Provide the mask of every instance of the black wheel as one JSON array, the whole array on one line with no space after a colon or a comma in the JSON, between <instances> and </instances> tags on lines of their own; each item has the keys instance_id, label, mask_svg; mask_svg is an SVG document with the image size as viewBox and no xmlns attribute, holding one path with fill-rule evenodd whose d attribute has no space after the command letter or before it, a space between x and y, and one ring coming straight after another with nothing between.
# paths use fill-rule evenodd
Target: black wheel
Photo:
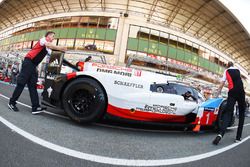
<instances>
[{"instance_id":1,"label":"black wheel","mask_svg":"<svg viewBox=\"0 0 250 167\"><path fill-rule=\"evenodd\" d=\"M232 126L236 123L235 122L236 117L234 113L232 115L231 121L229 126L231 127Z\"/></svg>"},{"instance_id":2,"label":"black wheel","mask_svg":"<svg viewBox=\"0 0 250 167\"><path fill-rule=\"evenodd\" d=\"M219 108L219 110L216 123L215 129L218 130L221 128L222 124L222 116L224 113L226 106L227 102L225 99L221 104ZM229 122L229 126L232 126L235 122L235 116L234 112L232 112L230 124Z\"/></svg>"},{"instance_id":3,"label":"black wheel","mask_svg":"<svg viewBox=\"0 0 250 167\"><path fill-rule=\"evenodd\" d=\"M77 122L82 123L89 123L94 122L100 119L104 114L106 110L107 105L107 101L104 90L103 89L98 82L93 79L89 78L80 78L71 82L65 89L63 93L62 99L62 103L65 111L66 111L70 118Z\"/></svg>"}]
</instances>

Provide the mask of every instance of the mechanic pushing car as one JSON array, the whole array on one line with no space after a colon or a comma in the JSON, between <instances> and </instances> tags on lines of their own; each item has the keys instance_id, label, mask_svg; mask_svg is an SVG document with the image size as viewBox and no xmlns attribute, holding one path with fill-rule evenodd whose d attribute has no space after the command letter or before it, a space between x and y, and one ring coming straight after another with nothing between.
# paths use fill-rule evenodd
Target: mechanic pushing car
<instances>
[{"instance_id":1,"label":"mechanic pushing car","mask_svg":"<svg viewBox=\"0 0 250 167\"><path fill-rule=\"evenodd\" d=\"M52 49L56 50L65 51L67 50L67 48L63 46L56 46L52 44L55 34L54 32L50 31L48 31L45 35L45 37L41 38L29 52L28 52L23 61L21 71L17 79L17 85L8 104L9 109L16 112L20 110L16 107L16 102L21 94L26 84L28 85L28 87L32 104L32 114L36 114L42 112L45 108L40 106L39 101L38 93L36 88L36 84L38 79L38 74L37 67L43 59L47 54L50 55L52 51Z\"/></svg>"},{"instance_id":2,"label":"mechanic pushing car","mask_svg":"<svg viewBox=\"0 0 250 167\"><path fill-rule=\"evenodd\" d=\"M234 106L237 100L239 108L239 120L236 138L235 142L240 142L241 140L242 133L244 121L245 109L245 93L243 83L240 76L240 71L236 68L234 66L233 62L228 62L228 67L225 71L220 84L217 96L220 94L226 80L227 80L228 84L228 89L229 89L228 93L227 104L225 108L224 112L222 116L222 124L219 130L219 133L213 141L213 144L216 145L218 144L224 135L230 121L232 113L234 110Z\"/></svg>"}]
</instances>

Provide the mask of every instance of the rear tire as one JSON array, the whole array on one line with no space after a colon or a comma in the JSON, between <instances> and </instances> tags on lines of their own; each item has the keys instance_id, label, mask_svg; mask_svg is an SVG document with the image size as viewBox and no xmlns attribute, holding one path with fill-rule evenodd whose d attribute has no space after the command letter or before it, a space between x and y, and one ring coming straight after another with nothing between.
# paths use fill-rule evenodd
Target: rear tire
<instances>
[{"instance_id":1,"label":"rear tire","mask_svg":"<svg viewBox=\"0 0 250 167\"><path fill-rule=\"evenodd\" d=\"M215 129L218 130L221 128L222 124L222 116L226 107L227 101L228 100L224 100L221 104L219 108L219 110L216 123ZM234 126L235 120L235 116L234 112L232 112L231 119L231 120L228 127L232 126L233 124Z\"/></svg>"},{"instance_id":2,"label":"rear tire","mask_svg":"<svg viewBox=\"0 0 250 167\"><path fill-rule=\"evenodd\" d=\"M98 82L93 79L89 78L78 78L70 83L65 89L63 93L62 100L63 107L66 112L69 116L72 119L77 122L82 123L89 123L97 121L103 116L106 110L107 106L107 101L106 97L105 92Z\"/></svg>"}]
</instances>

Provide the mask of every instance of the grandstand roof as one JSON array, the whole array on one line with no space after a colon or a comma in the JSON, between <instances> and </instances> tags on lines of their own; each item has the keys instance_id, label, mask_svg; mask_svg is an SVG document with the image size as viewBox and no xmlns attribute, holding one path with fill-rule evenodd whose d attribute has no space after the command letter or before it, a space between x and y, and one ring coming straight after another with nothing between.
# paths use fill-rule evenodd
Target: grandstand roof
<instances>
[{"instance_id":1,"label":"grandstand roof","mask_svg":"<svg viewBox=\"0 0 250 167\"><path fill-rule=\"evenodd\" d=\"M134 15L143 17L146 21L161 25L183 32L207 43L217 48L227 54L248 71L250 71L250 35L235 16L222 4L217 0L138 0L38 0L0 0L0 31L27 20L43 16L56 14L59 13L83 11L105 11L119 13L121 12L128 13L129 17Z\"/></svg>"}]
</instances>

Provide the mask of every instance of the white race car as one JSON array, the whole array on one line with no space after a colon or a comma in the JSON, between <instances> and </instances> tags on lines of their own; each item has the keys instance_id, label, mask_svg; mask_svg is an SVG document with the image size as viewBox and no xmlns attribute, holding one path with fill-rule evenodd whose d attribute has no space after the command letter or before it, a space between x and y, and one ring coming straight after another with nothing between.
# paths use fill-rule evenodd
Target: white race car
<instances>
[{"instance_id":1,"label":"white race car","mask_svg":"<svg viewBox=\"0 0 250 167\"><path fill-rule=\"evenodd\" d=\"M43 98L43 104L61 108L65 110L72 120L82 123L88 123L96 121L108 114L113 116L131 120L159 123L172 123L187 125L191 125L195 130L200 129L196 126L220 126L218 124L226 102L221 98L212 99L205 101L201 94L194 88L185 84L177 82L175 77L136 69L90 62L78 62L76 66L63 59L63 54L59 53L55 53L51 58L46 74L44 90L42 94ZM232 115L232 124L235 118Z\"/></svg>"}]
</instances>

